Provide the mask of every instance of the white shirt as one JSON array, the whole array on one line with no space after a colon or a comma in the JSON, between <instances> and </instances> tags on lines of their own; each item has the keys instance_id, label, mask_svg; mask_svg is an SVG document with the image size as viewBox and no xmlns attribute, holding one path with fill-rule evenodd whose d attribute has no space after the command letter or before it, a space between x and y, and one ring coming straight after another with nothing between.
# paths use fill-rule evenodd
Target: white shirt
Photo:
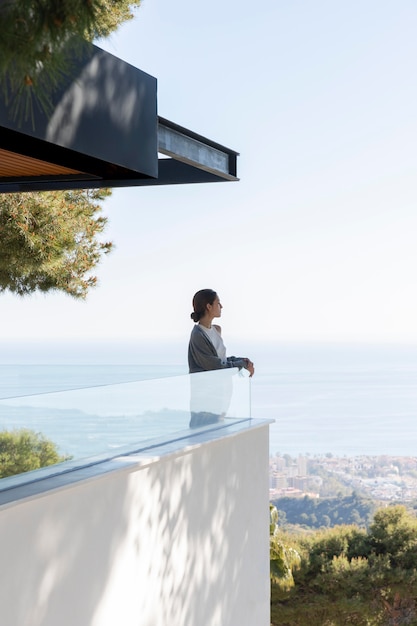
<instances>
[{"instance_id":1,"label":"white shirt","mask_svg":"<svg viewBox=\"0 0 417 626\"><path fill-rule=\"evenodd\" d=\"M214 325L207 329L204 325L200 324L200 326L209 338L215 349L219 358L222 360L222 364L226 362L226 348L223 342L222 338L220 334Z\"/></svg>"}]
</instances>

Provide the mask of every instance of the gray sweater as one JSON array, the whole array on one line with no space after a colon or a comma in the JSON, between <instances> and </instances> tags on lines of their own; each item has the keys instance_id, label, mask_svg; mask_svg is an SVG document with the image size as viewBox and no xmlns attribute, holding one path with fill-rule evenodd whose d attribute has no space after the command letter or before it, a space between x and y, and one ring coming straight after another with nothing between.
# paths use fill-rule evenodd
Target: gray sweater
<instances>
[{"instance_id":1,"label":"gray sweater","mask_svg":"<svg viewBox=\"0 0 417 626\"><path fill-rule=\"evenodd\" d=\"M206 334L197 323L191 333L188 350L188 354L189 372L191 373L228 368L238 367L240 369L247 366L245 359L232 356L227 358L226 362L222 364L222 361L218 355L212 343Z\"/></svg>"}]
</instances>

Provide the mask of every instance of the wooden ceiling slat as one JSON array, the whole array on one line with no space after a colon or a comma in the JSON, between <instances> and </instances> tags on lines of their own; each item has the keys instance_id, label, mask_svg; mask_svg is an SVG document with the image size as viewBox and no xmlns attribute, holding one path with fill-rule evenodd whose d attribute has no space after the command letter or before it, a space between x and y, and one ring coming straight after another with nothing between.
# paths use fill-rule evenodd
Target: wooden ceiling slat
<instances>
[{"instance_id":1,"label":"wooden ceiling slat","mask_svg":"<svg viewBox=\"0 0 417 626\"><path fill-rule=\"evenodd\" d=\"M0 149L0 178L29 177L33 176L54 175L79 174L82 172L30 157L5 150Z\"/></svg>"}]
</instances>

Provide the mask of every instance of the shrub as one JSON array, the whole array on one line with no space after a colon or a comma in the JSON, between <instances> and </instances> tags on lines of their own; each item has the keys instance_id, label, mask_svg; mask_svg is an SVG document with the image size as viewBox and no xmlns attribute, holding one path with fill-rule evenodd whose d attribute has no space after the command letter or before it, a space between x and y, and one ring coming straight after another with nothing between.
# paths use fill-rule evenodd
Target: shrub
<instances>
[{"instance_id":1,"label":"shrub","mask_svg":"<svg viewBox=\"0 0 417 626\"><path fill-rule=\"evenodd\" d=\"M4 430L0 432L0 478L3 478L41 468L68 460L71 457L59 455L56 444L41 434L29 429L23 428L10 431Z\"/></svg>"}]
</instances>

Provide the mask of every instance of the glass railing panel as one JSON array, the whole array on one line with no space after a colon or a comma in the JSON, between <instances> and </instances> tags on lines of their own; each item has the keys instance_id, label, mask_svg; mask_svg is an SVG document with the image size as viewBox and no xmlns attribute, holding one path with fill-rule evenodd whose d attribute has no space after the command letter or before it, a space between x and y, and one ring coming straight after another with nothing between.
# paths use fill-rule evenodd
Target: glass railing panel
<instances>
[{"instance_id":1,"label":"glass railing panel","mask_svg":"<svg viewBox=\"0 0 417 626\"><path fill-rule=\"evenodd\" d=\"M176 365L121 365L113 366L96 364L96 365L73 364L59 365L42 364L34 365L0 365L0 398L6 398L27 395L32 395L113 384L163 378L184 375L184 366Z\"/></svg>"},{"instance_id":2,"label":"glass railing panel","mask_svg":"<svg viewBox=\"0 0 417 626\"><path fill-rule=\"evenodd\" d=\"M0 399L0 431L16 431L26 429L39 433L55 444L60 455L71 457L66 463L95 458L109 458L175 439L188 437L202 430L218 428L239 420L250 418L250 380L246 372L239 372L236 368L196 374L139 381L10 398ZM0 443L0 472L1 468L1 447Z\"/></svg>"}]
</instances>

